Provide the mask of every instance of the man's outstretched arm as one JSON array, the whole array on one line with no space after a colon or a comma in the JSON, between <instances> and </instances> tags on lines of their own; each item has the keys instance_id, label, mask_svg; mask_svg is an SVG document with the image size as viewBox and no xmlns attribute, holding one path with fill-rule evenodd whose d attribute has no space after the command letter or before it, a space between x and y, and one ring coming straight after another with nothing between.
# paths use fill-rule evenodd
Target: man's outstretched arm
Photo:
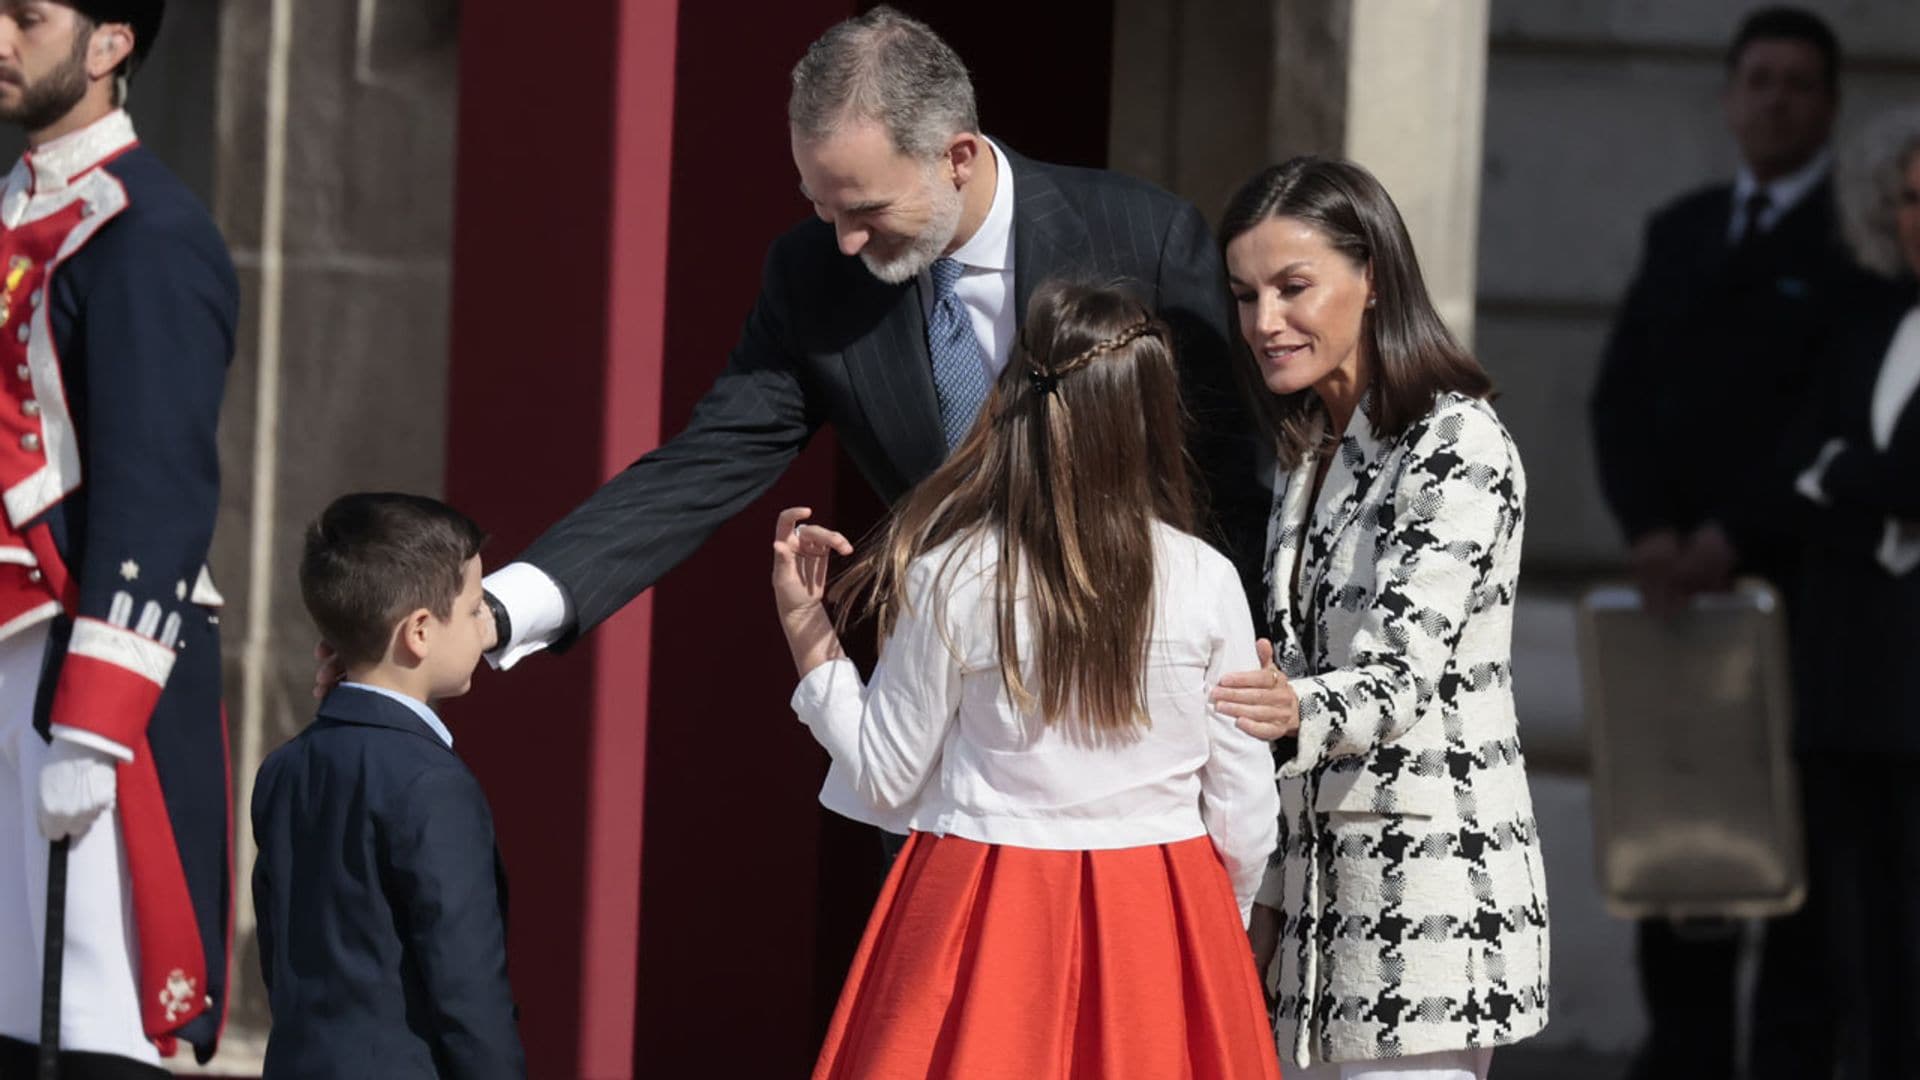
<instances>
[{"instance_id":1,"label":"man's outstretched arm","mask_svg":"<svg viewBox=\"0 0 1920 1080\"><path fill-rule=\"evenodd\" d=\"M794 358L799 355L786 330L787 302L776 248L764 267L762 291L722 374L697 406L686 429L612 478L536 540L517 560L488 576L486 584L506 618L492 662L503 668L544 647L563 647L614 613L695 551L713 531L773 484L823 421L821 408L809 401Z\"/></svg>"}]
</instances>

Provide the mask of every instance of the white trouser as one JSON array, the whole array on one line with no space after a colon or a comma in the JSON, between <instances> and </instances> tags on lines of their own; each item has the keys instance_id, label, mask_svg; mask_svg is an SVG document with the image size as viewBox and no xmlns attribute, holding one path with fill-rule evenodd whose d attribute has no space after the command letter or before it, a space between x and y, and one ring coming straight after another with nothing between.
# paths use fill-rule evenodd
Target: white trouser
<instances>
[{"instance_id":1,"label":"white trouser","mask_svg":"<svg viewBox=\"0 0 1920 1080\"><path fill-rule=\"evenodd\" d=\"M1441 1052L1387 1060L1322 1064L1306 1067L1282 1067L1285 1080L1427 1080L1487 1080L1493 1050L1483 1049Z\"/></svg>"},{"instance_id":2,"label":"white trouser","mask_svg":"<svg viewBox=\"0 0 1920 1080\"><path fill-rule=\"evenodd\" d=\"M39 772L48 750L31 725L48 628L43 622L0 642L0 1034L31 1043L39 1042L48 848L35 819ZM126 856L115 811L102 814L69 848L61 1027L62 1048L114 1054L158 1065L158 1052L143 1035L133 963L136 950L130 898L122 884L127 878Z\"/></svg>"}]
</instances>

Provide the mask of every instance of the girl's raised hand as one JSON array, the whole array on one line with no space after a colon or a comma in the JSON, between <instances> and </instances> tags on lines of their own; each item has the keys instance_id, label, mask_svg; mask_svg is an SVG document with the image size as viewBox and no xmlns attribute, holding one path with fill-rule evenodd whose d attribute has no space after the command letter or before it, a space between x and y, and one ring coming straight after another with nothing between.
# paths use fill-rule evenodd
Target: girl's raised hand
<instances>
[{"instance_id":1,"label":"girl's raised hand","mask_svg":"<svg viewBox=\"0 0 1920 1080\"><path fill-rule=\"evenodd\" d=\"M852 555L852 544L839 532L817 525L803 523L812 515L809 507L793 507L782 511L778 518L773 546L774 558L772 578L777 610L783 619L821 606L828 577L828 561L833 554Z\"/></svg>"}]
</instances>

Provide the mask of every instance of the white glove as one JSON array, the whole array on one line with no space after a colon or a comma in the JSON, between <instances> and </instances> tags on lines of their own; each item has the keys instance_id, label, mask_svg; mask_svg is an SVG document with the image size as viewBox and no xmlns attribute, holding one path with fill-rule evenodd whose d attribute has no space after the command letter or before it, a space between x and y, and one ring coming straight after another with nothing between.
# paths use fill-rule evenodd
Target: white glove
<instances>
[{"instance_id":1,"label":"white glove","mask_svg":"<svg viewBox=\"0 0 1920 1080\"><path fill-rule=\"evenodd\" d=\"M40 771L37 817L41 832L50 842L69 836L78 838L88 830L99 815L115 806L117 789L115 760L104 752L57 737L52 742L47 760Z\"/></svg>"}]
</instances>

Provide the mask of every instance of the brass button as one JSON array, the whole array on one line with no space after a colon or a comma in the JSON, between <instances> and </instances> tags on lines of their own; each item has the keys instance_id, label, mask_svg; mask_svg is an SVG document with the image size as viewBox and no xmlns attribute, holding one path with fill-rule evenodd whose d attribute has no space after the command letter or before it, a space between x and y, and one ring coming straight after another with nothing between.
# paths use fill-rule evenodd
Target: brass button
<instances>
[{"instance_id":1,"label":"brass button","mask_svg":"<svg viewBox=\"0 0 1920 1080\"><path fill-rule=\"evenodd\" d=\"M17 335L17 340L23 343L27 343L30 338L30 323L24 319L18 326Z\"/></svg>"},{"instance_id":2,"label":"brass button","mask_svg":"<svg viewBox=\"0 0 1920 1080\"><path fill-rule=\"evenodd\" d=\"M43 293L41 289L36 289L31 293L29 298L30 306L37 309L43 301Z\"/></svg>"},{"instance_id":3,"label":"brass button","mask_svg":"<svg viewBox=\"0 0 1920 1080\"><path fill-rule=\"evenodd\" d=\"M29 581L37 583L42 581L44 576L41 570L36 568L30 570L27 576Z\"/></svg>"},{"instance_id":4,"label":"brass button","mask_svg":"<svg viewBox=\"0 0 1920 1080\"><path fill-rule=\"evenodd\" d=\"M39 450L41 442L40 438L38 434L29 432L20 436L20 445L23 450L31 453Z\"/></svg>"},{"instance_id":5,"label":"brass button","mask_svg":"<svg viewBox=\"0 0 1920 1080\"><path fill-rule=\"evenodd\" d=\"M40 406L36 399L24 399L21 404L21 410L24 415L30 417L34 417L39 415L41 411Z\"/></svg>"},{"instance_id":6,"label":"brass button","mask_svg":"<svg viewBox=\"0 0 1920 1080\"><path fill-rule=\"evenodd\" d=\"M31 376L31 370L28 364L23 363L17 366L16 373L18 378L22 380L30 380Z\"/></svg>"}]
</instances>

